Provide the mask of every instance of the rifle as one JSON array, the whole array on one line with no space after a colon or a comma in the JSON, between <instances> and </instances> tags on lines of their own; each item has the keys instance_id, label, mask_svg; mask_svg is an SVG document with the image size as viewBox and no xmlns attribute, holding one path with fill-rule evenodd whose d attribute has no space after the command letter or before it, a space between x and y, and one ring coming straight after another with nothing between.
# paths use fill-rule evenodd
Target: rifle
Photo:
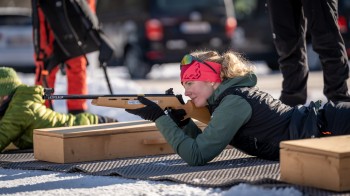
<instances>
[{"instance_id":1,"label":"rifle","mask_svg":"<svg viewBox=\"0 0 350 196\"><path fill-rule=\"evenodd\" d=\"M43 99L51 100L74 99L92 99L92 105L109 107L129 109L136 109L145 106L139 102L137 98L139 96L143 96L159 105L163 110L170 108L175 109L183 109L187 112L185 118L193 118L203 123L208 124L211 116L207 107L196 107L190 99L187 103L183 102L182 95L175 95L172 88L168 89L165 94L131 94L109 95L53 95L54 89L52 88L44 88L44 92Z\"/></svg>"}]
</instances>

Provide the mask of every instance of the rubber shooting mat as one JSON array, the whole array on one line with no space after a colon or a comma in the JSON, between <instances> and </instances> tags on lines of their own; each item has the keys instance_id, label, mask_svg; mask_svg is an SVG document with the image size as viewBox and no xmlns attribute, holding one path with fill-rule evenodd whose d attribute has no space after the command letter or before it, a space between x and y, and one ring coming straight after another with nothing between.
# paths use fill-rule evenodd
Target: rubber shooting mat
<instances>
[{"instance_id":1,"label":"rubber shooting mat","mask_svg":"<svg viewBox=\"0 0 350 196\"><path fill-rule=\"evenodd\" d=\"M299 190L308 195L338 195L347 193L337 193L309 187L299 186L285 183L279 180L280 176L279 162L260 159L252 156L247 155L235 149L225 149L221 154L205 166L190 166L186 163L176 154L118 159L64 164L45 162L34 159L32 151L11 151L0 155L0 167L6 169L39 170L46 170L58 172L70 172L68 173L78 172L90 175L113 176L144 180L167 180L175 182L183 183L195 186L208 187L228 188L241 183L245 183L262 186L267 188L294 187Z\"/></svg>"}]
</instances>

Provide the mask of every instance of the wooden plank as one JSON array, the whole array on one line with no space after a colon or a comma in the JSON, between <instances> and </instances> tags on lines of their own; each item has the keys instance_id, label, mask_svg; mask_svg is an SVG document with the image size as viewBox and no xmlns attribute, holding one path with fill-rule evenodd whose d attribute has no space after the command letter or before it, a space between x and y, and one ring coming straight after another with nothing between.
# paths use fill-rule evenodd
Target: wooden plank
<instances>
[{"instance_id":1,"label":"wooden plank","mask_svg":"<svg viewBox=\"0 0 350 196\"><path fill-rule=\"evenodd\" d=\"M131 121L133 122L116 123L88 126L65 127L45 129L38 129L34 131L34 157L39 160L60 163L66 163L99 160L140 156L167 154L174 153L174 151L157 129L154 123L147 121ZM196 120L197 125L203 129L206 125Z\"/></svg>"},{"instance_id":2,"label":"wooden plank","mask_svg":"<svg viewBox=\"0 0 350 196\"><path fill-rule=\"evenodd\" d=\"M58 163L65 163L64 154L63 147L64 149L64 142L65 141L60 138L54 137L49 137L44 135L40 135L34 134L33 137L33 142L34 158L40 160Z\"/></svg>"},{"instance_id":3,"label":"wooden plank","mask_svg":"<svg viewBox=\"0 0 350 196\"><path fill-rule=\"evenodd\" d=\"M62 127L55 128L37 129L34 130L34 134L41 135L45 135L53 137L66 138L73 137L77 137L93 135L97 135L124 133L124 132L129 130L136 131L145 131L153 130L154 128L154 123L147 121L142 120L140 121L122 122L112 123L93 125L86 125L67 127L62 128ZM131 129L125 130L125 127L131 127Z\"/></svg>"},{"instance_id":4,"label":"wooden plank","mask_svg":"<svg viewBox=\"0 0 350 196\"><path fill-rule=\"evenodd\" d=\"M151 139L155 140L163 137L157 130L152 132L143 132L113 135L102 135L93 137L89 137L69 138L65 140L64 155L64 163L75 162L79 162L97 160L102 160L118 158L136 157L141 156L153 155L170 154L174 153L173 149L167 143L159 144L144 144L144 140Z\"/></svg>"},{"instance_id":5,"label":"wooden plank","mask_svg":"<svg viewBox=\"0 0 350 196\"><path fill-rule=\"evenodd\" d=\"M341 158L342 157L350 157L350 135L344 135L342 136L335 136L320 138L305 139L297 140L284 141L280 143L280 147L285 149L289 149L297 151L307 152L315 154L319 154L337 157Z\"/></svg>"},{"instance_id":6,"label":"wooden plank","mask_svg":"<svg viewBox=\"0 0 350 196\"><path fill-rule=\"evenodd\" d=\"M340 189L340 176L338 175L339 167L339 160L333 157L312 154L281 149L280 163L281 176L281 180L291 183L306 186L318 187L319 188L337 191L341 190Z\"/></svg>"},{"instance_id":7,"label":"wooden plank","mask_svg":"<svg viewBox=\"0 0 350 196\"><path fill-rule=\"evenodd\" d=\"M280 162L281 180L286 182L306 186L310 186L335 191L350 191L350 156L348 156L350 152L350 136L336 136L314 139L305 139L281 142L280 147Z\"/></svg>"}]
</instances>

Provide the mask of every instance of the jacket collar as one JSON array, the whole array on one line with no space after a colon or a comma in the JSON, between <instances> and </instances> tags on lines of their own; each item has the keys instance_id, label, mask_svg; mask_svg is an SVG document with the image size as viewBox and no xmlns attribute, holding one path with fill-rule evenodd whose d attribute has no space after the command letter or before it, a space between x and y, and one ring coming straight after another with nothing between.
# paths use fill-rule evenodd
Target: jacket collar
<instances>
[{"instance_id":1,"label":"jacket collar","mask_svg":"<svg viewBox=\"0 0 350 196\"><path fill-rule=\"evenodd\" d=\"M256 85L257 83L257 78L255 74L253 73L251 73L244 76L243 76L232 78L227 79L223 81L208 99L208 104L213 104L214 102L219 96L221 94L228 88L233 87L252 87Z\"/></svg>"}]
</instances>

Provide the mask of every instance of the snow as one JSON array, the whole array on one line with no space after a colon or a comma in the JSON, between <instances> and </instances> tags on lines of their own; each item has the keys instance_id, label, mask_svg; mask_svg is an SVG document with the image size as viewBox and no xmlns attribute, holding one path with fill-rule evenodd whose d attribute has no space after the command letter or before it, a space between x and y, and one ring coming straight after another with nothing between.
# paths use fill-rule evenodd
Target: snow
<instances>
[{"instance_id":1,"label":"snow","mask_svg":"<svg viewBox=\"0 0 350 196\"><path fill-rule=\"evenodd\" d=\"M256 186L245 184L240 184L232 187L226 190L218 188L204 188L191 186L184 184L167 181L151 181L127 179L115 176L93 176L80 174L62 173L43 171L0 169L0 194L13 195L85 195L119 195L123 196L130 195L180 195L203 196L209 195L214 196L218 196L241 195L241 196L256 195L265 196L263 195L282 196L293 195L297 196L302 195L300 192L293 188L266 189Z\"/></svg>"},{"instance_id":2,"label":"snow","mask_svg":"<svg viewBox=\"0 0 350 196\"><path fill-rule=\"evenodd\" d=\"M9 195L112 195L186 195L201 196L210 195L215 196L220 195L224 196L233 195L258 195L262 196L267 195L274 195L278 196L287 195L303 195L299 191L293 188L281 188L265 189L261 187L244 184L240 184L226 189L197 187L169 181L151 181L132 179L128 179L116 176L95 176L76 173L60 173L48 171L27 170L0 169L0 194ZM151 83L150 86L141 85L150 81L134 81L129 79L127 73L123 67L116 67L108 68L108 74L115 94L162 93L167 89L167 85L166 80L173 80L172 87L179 91L178 74L178 66L169 66L163 67L155 67L150 74L150 80L159 80L159 83L165 83L160 87ZM88 68L88 80L89 94L109 94L103 70L90 61L91 64ZM95 113L108 116L123 121L138 120L141 119L128 113L122 109L110 108L89 105L89 111ZM66 94L66 77L58 73L55 94ZM30 85L34 85L34 75L19 73L22 82ZM66 112L65 101L54 101L55 111ZM261 68L261 72L266 72L266 68Z\"/></svg>"}]
</instances>

